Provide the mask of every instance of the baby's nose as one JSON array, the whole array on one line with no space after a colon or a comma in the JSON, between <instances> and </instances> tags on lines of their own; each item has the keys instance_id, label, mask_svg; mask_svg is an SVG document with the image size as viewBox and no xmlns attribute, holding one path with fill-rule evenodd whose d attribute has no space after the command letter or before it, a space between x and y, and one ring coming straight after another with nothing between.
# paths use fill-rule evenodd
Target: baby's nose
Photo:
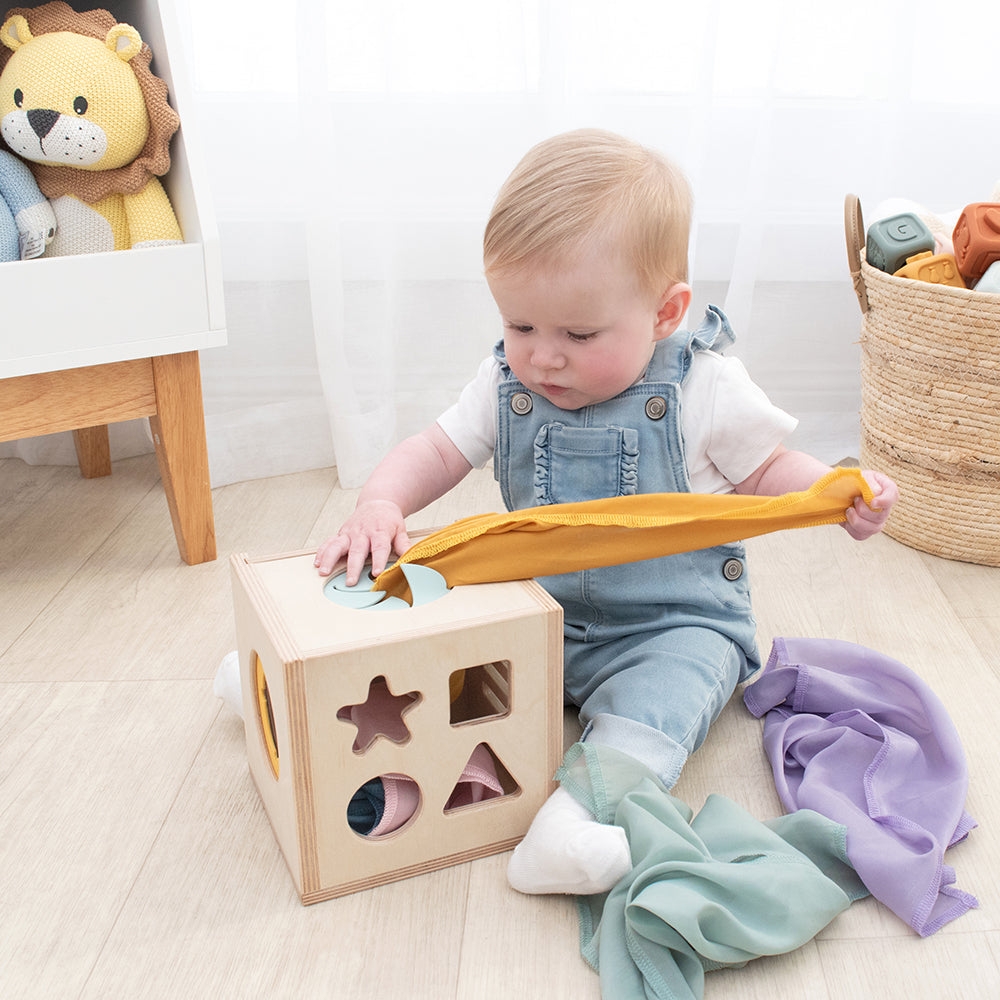
<instances>
[{"instance_id":1,"label":"baby's nose","mask_svg":"<svg viewBox=\"0 0 1000 1000\"><path fill-rule=\"evenodd\" d=\"M536 368L550 370L562 368L565 364L565 357L562 351L555 345L547 343L540 343L535 346L533 353L532 361Z\"/></svg>"}]
</instances>

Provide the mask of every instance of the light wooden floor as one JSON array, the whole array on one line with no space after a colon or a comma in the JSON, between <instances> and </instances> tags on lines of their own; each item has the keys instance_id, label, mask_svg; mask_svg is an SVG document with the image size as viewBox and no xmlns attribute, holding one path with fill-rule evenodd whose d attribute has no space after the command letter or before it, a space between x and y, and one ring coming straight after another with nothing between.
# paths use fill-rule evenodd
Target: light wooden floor
<instances>
[{"instance_id":1,"label":"light wooden floor","mask_svg":"<svg viewBox=\"0 0 1000 1000\"><path fill-rule=\"evenodd\" d=\"M599 981L578 956L575 908L567 898L524 898L506 887L504 854L307 908L300 905L246 768L241 722L212 695L212 676L234 639L227 557L234 550L264 555L315 545L354 504L329 470L228 486L214 492L220 560L192 568L179 562L152 455L117 463L111 479L83 481L72 468L28 468L16 459L0 460L0 996L5 999L156 998L485 998L598 998ZM707 977L708 1000L724 998L957 998L975 1000L1000 997L1000 723L1000 571L939 560L880 537L861 546L835 527L758 538L750 546L761 643L766 653L773 635L835 636L874 647L905 662L928 680L950 710L966 746L972 776L968 807L981 827L948 855L961 887L979 896L981 906L925 941L872 900L856 904L807 946L793 954ZM675 789L696 810L710 791L729 795L762 819L780 812L755 721L735 698ZM479 473L412 523L424 527L500 506L491 480Z\"/></svg>"}]
</instances>

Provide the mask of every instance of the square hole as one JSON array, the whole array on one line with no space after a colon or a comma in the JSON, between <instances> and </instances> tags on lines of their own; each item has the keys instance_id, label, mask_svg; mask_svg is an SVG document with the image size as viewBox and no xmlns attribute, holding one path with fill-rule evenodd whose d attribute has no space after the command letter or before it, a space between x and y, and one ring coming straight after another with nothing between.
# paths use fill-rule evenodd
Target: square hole
<instances>
[{"instance_id":1,"label":"square hole","mask_svg":"<svg viewBox=\"0 0 1000 1000\"><path fill-rule=\"evenodd\" d=\"M453 726L500 718L509 715L511 702L511 666L509 661L503 660L479 665L453 672L449 679L452 696L450 708L450 722Z\"/></svg>"}]
</instances>

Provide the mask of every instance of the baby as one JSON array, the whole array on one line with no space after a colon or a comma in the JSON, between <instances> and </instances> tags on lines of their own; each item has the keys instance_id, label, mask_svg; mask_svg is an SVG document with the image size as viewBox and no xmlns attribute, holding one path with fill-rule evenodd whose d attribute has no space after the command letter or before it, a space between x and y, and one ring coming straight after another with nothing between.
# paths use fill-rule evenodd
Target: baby
<instances>
[{"instance_id":1,"label":"baby","mask_svg":"<svg viewBox=\"0 0 1000 1000\"><path fill-rule=\"evenodd\" d=\"M680 328L693 294L686 280L691 197L687 182L675 166L658 154L613 133L586 129L557 136L533 147L503 184L485 231L485 276L504 323L504 335L455 404L430 427L396 446L371 474L348 521L317 552L315 564L324 576L346 555L348 583L356 582L368 558L375 574L409 545L404 518L438 498L491 456L505 504L512 509L649 492L776 494L806 489L831 469L818 460L781 444L797 421L770 403L739 362L720 353L734 340L727 318L712 306L693 333ZM738 543L635 563L544 578L540 581L564 607L565 699L579 708L584 740L610 746L644 763L670 788L734 690L760 667L743 545ZM523 893L594 893L609 890L632 866L623 829L601 824L562 787L544 804L508 865L509 882ZM878 472L865 472L875 497L870 508L859 498L846 514L846 531L859 540L879 532L899 494L893 481Z\"/></svg>"}]
</instances>

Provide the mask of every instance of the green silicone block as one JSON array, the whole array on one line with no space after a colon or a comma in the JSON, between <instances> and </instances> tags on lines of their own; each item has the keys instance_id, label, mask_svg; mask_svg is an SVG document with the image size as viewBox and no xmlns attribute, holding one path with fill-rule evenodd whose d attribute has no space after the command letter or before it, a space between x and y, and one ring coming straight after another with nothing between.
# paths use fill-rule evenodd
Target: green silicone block
<instances>
[{"instance_id":1,"label":"green silicone block","mask_svg":"<svg viewBox=\"0 0 1000 1000\"><path fill-rule=\"evenodd\" d=\"M925 223L913 213L902 213L873 223L868 230L866 246L866 259L869 264L890 274L896 273L906 262L907 258L923 251L935 251L935 239Z\"/></svg>"}]
</instances>

